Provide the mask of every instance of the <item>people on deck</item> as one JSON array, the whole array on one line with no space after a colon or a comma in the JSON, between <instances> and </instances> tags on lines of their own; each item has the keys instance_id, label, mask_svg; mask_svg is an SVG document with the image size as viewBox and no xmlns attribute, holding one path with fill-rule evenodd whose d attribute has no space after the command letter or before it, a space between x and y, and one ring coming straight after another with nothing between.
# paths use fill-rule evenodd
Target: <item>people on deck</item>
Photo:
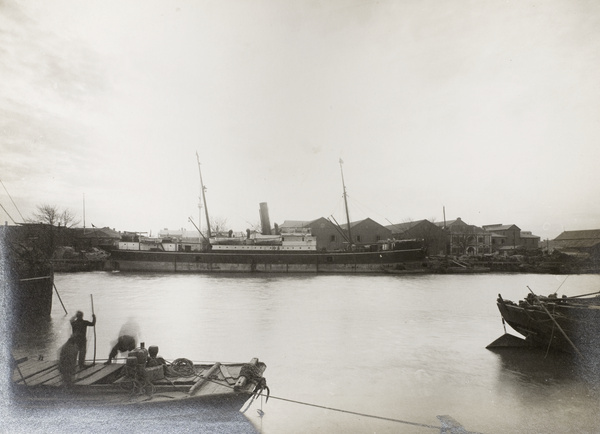
<instances>
[{"instance_id":1,"label":"people on deck","mask_svg":"<svg viewBox=\"0 0 600 434\"><path fill-rule=\"evenodd\" d=\"M77 362L78 347L76 343L75 339L72 335L61 348L60 347L58 368L62 378L64 385L69 386L72 384L74 375L76 370Z\"/></svg>"},{"instance_id":2,"label":"people on deck","mask_svg":"<svg viewBox=\"0 0 600 434\"><path fill-rule=\"evenodd\" d=\"M129 335L123 335L118 338L117 342L110 352L108 359L105 363L107 365L111 364L113 359L117 356L118 352L130 351L134 350L136 346L136 342L134 337Z\"/></svg>"},{"instance_id":3,"label":"people on deck","mask_svg":"<svg viewBox=\"0 0 600 434\"><path fill-rule=\"evenodd\" d=\"M80 368L85 366L85 360L87 344L87 339L86 335L88 326L95 326L96 322L96 318L95 314L92 314L92 322L83 319L83 311L77 311L75 316L70 320L74 341L77 346L79 355L78 360Z\"/></svg>"}]
</instances>

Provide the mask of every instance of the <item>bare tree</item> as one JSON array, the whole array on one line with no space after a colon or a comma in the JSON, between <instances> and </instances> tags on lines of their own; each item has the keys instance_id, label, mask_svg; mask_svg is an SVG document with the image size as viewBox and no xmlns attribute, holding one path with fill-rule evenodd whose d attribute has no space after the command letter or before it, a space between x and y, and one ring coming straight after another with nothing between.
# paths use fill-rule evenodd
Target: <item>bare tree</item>
<instances>
[{"instance_id":1,"label":"bare tree","mask_svg":"<svg viewBox=\"0 0 600 434\"><path fill-rule=\"evenodd\" d=\"M211 227L211 233L214 235L225 233L228 231L227 224L227 220L226 218L218 217L211 217L210 225Z\"/></svg>"},{"instance_id":2,"label":"bare tree","mask_svg":"<svg viewBox=\"0 0 600 434\"><path fill-rule=\"evenodd\" d=\"M31 223L44 223L52 226L67 227L69 228L79 223L74 214L67 209L61 211L57 206L53 205L44 204L37 206L37 211L33 213L33 218L27 219Z\"/></svg>"}]
</instances>

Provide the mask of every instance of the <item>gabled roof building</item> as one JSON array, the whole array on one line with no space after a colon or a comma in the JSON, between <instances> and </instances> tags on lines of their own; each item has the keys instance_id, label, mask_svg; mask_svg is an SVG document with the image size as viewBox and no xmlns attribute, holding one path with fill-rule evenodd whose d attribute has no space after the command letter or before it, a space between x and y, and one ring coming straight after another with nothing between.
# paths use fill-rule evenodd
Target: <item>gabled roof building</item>
<instances>
[{"instance_id":1,"label":"gabled roof building","mask_svg":"<svg viewBox=\"0 0 600 434\"><path fill-rule=\"evenodd\" d=\"M565 231L555 238L551 243L552 248L564 252L583 253L587 253L591 255L600 257L600 229L591 230Z\"/></svg>"},{"instance_id":2,"label":"gabled roof building","mask_svg":"<svg viewBox=\"0 0 600 434\"><path fill-rule=\"evenodd\" d=\"M300 232L310 230L310 232L316 239L317 250L325 250L330 251L341 250L345 250L351 242L347 239L348 229L348 224L337 225L333 222L323 217L310 221L286 220L280 225L278 225L278 230L282 233ZM352 237L352 244L365 246L389 239L391 238L391 231L380 224L369 218L350 223L350 233Z\"/></svg>"},{"instance_id":3,"label":"gabled roof building","mask_svg":"<svg viewBox=\"0 0 600 434\"><path fill-rule=\"evenodd\" d=\"M384 226L392 232L392 238L399 239L422 239L429 255L444 255L447 249L446 232L440 226L425 219Z\"/></svg>"}]
</instances>

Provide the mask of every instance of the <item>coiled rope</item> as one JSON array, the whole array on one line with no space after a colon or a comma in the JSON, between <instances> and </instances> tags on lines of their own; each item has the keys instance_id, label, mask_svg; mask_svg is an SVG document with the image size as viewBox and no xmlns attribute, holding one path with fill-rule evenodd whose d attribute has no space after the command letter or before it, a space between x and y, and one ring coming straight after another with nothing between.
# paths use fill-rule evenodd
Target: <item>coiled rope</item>
<instances>
[{"instance_id":1,"label":"coiled rope","mask_svg":"<svg viewBox=\"0 0 600 434\"><path fill-rule=\"evenodd\" d=\"M180 376L184 377L191 376L197 376L194 366L193 362L188 359L184 358L178 358L173 361L170 365L168 365L170 371L168 376Z\"/></svg>"}]
</instances>

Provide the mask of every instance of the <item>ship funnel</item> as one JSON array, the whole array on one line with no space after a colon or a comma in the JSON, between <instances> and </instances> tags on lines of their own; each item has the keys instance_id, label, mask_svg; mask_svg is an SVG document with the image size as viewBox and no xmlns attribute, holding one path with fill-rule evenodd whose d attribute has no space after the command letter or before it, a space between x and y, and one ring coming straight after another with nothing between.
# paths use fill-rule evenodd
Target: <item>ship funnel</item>
<instances>
[{"instance_id":1,"label":"ship funnel","mask_svg":"<svg viewBox=\"0 0 600 434\"><path fill-rule=\"evenodd\" d=\"M271 235L271 230L269 216L268 207L266 202L262 202L264 203L260 203L260 211L261 227L261 231L263 235Z\"/></svg>"}]
</instances>

